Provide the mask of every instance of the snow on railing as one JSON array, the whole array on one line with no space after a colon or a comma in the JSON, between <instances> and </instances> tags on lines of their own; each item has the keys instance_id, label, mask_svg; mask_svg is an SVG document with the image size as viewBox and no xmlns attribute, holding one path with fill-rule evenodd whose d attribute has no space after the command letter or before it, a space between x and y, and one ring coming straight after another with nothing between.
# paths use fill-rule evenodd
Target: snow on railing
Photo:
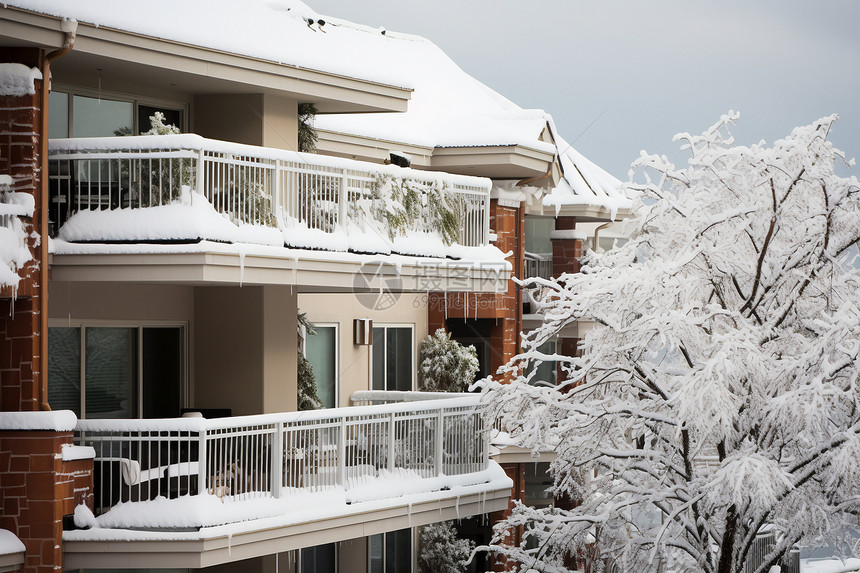
<instances>
[{"instance_id":1,"label":"snow on railing","mask_svg":"<svg viewBox=\"0 0 860 573\"><path fill-rule=\"evenodd\" d=\"M348 489L352 483L403 469L425 478L476 473L488 469L488 440L478 395L440 400L215 419L189 418L145 420L79 420L76 431L76 443L95 448L94 472L95 510L99 515L120 502L152 500L161 495L169 499L204 494L235 500L262 497L278 498L300 491L317 491L332 488Z\"/></svg>"},{"instance_id":2,"label":"snow on railing","mask_svg":"<svg viewBox=\"0 0 860 573\"><path fill-rule=\"evenodd\" d=\"M331 234L340 229L347 233L354 228L396 238L408 230L438 235L438 217L432 216L441 201L455 216L460 231L454 242L464 246L483 246L489 243L489 179L403 168L206 139L193 134L177 135L60 139L53 139L49 142L50 214L53 235L75 212L143 208L180 202L184 188L202 195L220 212L226 214L235 222L288 229L298 227ZM400 187L419 192L419 203L411 202L411 216L404 228L392 229L387 218L378 214L390 212L391 199L378 194L393 179Z\"/></svg>"}]
</instances>

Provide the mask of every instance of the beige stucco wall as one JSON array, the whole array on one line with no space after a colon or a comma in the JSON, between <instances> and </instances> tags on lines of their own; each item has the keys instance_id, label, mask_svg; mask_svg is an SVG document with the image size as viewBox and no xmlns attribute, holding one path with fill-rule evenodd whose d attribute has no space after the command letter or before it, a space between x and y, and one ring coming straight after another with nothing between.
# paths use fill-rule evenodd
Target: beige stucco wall
<instances>
[{"instance_id":1,"label":"beige stucco wall","mask_svg":"<svg viewBox=\"0 0 860 573\"><path fill-rule=\"evenodd\" d=\"M299 294L298 301L300 311L305 312L311 322L328 325L335 324L339 325L338 388L338 406L349 406L349 397L354 391L370 389L370 346L357 346L353 344L353 320L359 318L374 320L374 325L412 325L414 329L414 363L417 368L420 343L427 334L427 303L425 294L401 294L392 307L380 310L373 310L373 303L378 297L374 294L308 294ZM413 378L413 389L417 383L417 378Z\"/></svg>"},{"instance_id":2,"label":"beige stucco wall","mask_svg":"<svg viewBox=\"0 0 860 573\"><path fill-rule=\"evenodd\" d=\"M297 115L298 101L283 96L271 94L217 94L215 95L195 95L193 109L193 131L205 137L234 142L292 150L297 150Z\"/></svg>"},{"instance_id":3,"label":"beige stucco wall","mask_svg":"<svg viewBox=\"0 0 860 573\"><path fill-rule=\"evenodd\" d=\"M298 118L297 120L298 104L296 100L273 94L263 94L263 121L262 146L297 151Z\"/></svg>"},{"instance_id":4,"label":"beige stucco wall","mask_svg":"<svg viewBox=\"0 0 860 573\"><path fill-rule=\"evenodd\" d=\"M233 415L243 415L296 410L296 329L295 325L296 297L289 287L266 287L197 287L195 295L196 336L194 342L195 354L198 358L195 380L194 405L201 408L231 408Z\"/></svg>"},{"instance_id":5,"label":"beige stucco wall","mask_svg":"<svg viewBox=\"0 0 860 573\"><path fill-rule=\"evenodd\" d=\"M192 108L192 131L204 137L253 145L262 145L262 127L263 99L262 94L208 94L195 96Z\"/></svg>"}]
</instances>

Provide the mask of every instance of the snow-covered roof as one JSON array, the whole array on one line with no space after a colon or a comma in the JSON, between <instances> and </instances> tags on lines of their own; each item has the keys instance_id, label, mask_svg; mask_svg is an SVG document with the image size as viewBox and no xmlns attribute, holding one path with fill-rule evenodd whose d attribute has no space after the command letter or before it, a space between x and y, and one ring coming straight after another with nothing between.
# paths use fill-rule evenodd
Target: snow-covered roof
<instances>
[{"instance_id":1,"label":"snow-covered roof","mask_svg":"<svg viewBox=\"0 0 860 573\"><path fill-rule=\"evenodd\" d=\"M566 180L558 190L558 203L596 205L614 210L617 206L616 180L573 150L555 133L555 144L541 139L547 125L553 125L551 116L542 110L525 110L463 71L432 41L418 36L384 30L321 15L299 0L165 0L150 0L144 3L124 3L120 11L113 0L10 0L6 5L104 27L330 73L414 89L407 113L318 115L315 126L324 130L433 148L521 146L561 157Z\"/></svg>"},{"instance_id":2,"label":"snow-covered roof","mask_svg":"<svg viewBox=\"0 0 860 573\"><path fill-rule=\"evenodd\" d=\"M148 0L144 2L118 2L111 0L8 0L4 5L103 27L303 68L401 87L411 87L403 84L399 70L389 64L390 56L400 42L371 28L358 28L320 15L299 0Z\"/></svg>"},{"instance_id":3,"label":"snow-covered roof","mask_svg":"<svg viewBox=\"0 0 860 573\"><path fill-rule=\"evenodd\" d=\"M385 38L398 44L389 55L388 64L399 73L400 83L414 88L407 112L394 114L345 114L316 116L315 126L322 130L431 148L440 148L517 145L559 156L564 176L558 187L548 195L552 205L593 205L613 211L629 208L631 203L619 192L621 182L587 159L569 145L557 132L551 115L540 109L523 109L462 70L437 46L427 39L409 35L387 32ZM371 33L370 29L344 22L343 26ZM548 127L554 143L541 138Z\"/></svg>"}]
</instances>

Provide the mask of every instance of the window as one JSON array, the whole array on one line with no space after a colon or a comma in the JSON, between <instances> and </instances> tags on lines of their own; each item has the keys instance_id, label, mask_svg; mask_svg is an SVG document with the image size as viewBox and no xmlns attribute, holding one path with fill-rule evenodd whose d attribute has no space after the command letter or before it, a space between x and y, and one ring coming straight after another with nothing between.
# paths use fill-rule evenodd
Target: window
<instances>
[{"instance_id":1,"label":"window","mask_svg":"<svg viewBox=\"0 0 860 573\"><path fill-rule=\"evenodd\" d=\"M177 417L180 413L184 371L185 334L183 326L110 326L83 325L72 327L49 327L48 379L49 403L53 409L70 409L80 418L148 418Z\"/></svg>"},{"instance_id":2,"label":"window","mask_svg":"<svg viewBox=\"0 0 860 573\"><path fill-rule=\"evenodd\" d=\"M368 538L369 573L412 573L412 544L413 534L410 528L382 534L373 535Z\"/></svg>"},{"instance_id":3,"label":"window","mask_svg":"<svg viewBox=\"0 0 860 573\"><path fill-rule=\"evenodd\" d=\"M414 354L412 326L384 326L373 328L372 363L372 390L401 391L411 391L413 387L413 376L414 372L413 361Z\"/></svg>"},{"instance_id":4,"label":"window","mask_svg":"<svg viewBox=\"0 0 860 573\"><path fill-rule=\"evenodd\" d=\"M524 464L524 486L525 504L530 507L539 508L550 507L554 505L554 500L552 494L549 490L553 484L553 479L549 471L549 463L545 462L532 463Z\"/></svg>"},{"instance_id":5,"label":"window","mask_svg":"<svg viewBox=\"0 0 860 573\"><path fill-rule=\"evenodd\" d=\"M133 119L133 109L135 105L131 102L100 99L76 95L72 98L72 127L75 137L95 137L129 135L135 134Z\"/></svg>"},{"instance_id":6,"label":"window","mask_svg":"<svg viewBox=\"0 0 860 573\"><path fill-rule=\"evenodd\" d=\"M300 549L300 573L336 573L337 557L336 544L332 543L329 544Z\"/></svg>"},{"instance_id":7,"label":"window","mask_svg":"<svg viewBox=\"0 0 860 573\"><path fill-rule=\"evenodd\" d=\"M336 325L329 326L314 324L316 334L307 336L305 340L305 356L312 366L319 396L325 408L333 408L337 406L338 372L337 360L338 352L338 329Z\"/></svg>"},{"instance_id":8,"label":"window","mask_svg":"<svg viewBox=\"0 0 860 573\"><path fill-rule=\"evenodd\" d=\"M178 126L180 130L185 131L186 105L176 102L140 102L132 96L124 97L118 94L110 94L105 97L90 91L66 90L50 92L49 109L49 138L82 137L96 137L126 135L137 135L150 129L151 125L149 118L158 110L165 114L165 123Z\"/></svg>"},{"instance_id":9,"label":"window","mask_svg":"<svg viewBox=\"0 0 860 573\"><path fill-rule=\"evenodd\" d=\"M558 363L555 361L547 360L539 363L535 369L535 374L531 380L531 385L550 385L555 386L557 382L557 377ZM544 343L538 347L537 351L547 355L552 355L556 353L557 344L555 340L551 340Z\"/></svg>"}]
</instances>

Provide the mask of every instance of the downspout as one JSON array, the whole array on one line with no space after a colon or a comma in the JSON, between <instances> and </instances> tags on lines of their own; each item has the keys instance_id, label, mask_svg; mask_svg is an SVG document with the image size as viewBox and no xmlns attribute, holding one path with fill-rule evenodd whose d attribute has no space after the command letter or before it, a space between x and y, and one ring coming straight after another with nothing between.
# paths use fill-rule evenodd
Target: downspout
<instances>
[{"instance_id":1,"label":"downspout","mask_svg":"<svg viewBox=\"0 0 860 573\"><path fill-rule=\"evenodd\" d=\"M594 233L592 249L597 252L598 247L599 231L604 228L614 223L611 221L606 223L602 224L595 228Z\"/></svg>"},{"instance_id":2,"label":"downspout","mask_svg":"<svg viewBox=\"0 0 860 573\"><path fill-rule=\"evenodd\" d=\"M62 20L61 29L65 36L63 46L45 55L41 68L43 82L41 96L41 176L40 227L41 238L40 243L40 285L39 289L40 305L40 394L39 410L46 411L51 409L48 403L48 375L47 371L48 339L48 310L49 250L48 246L49 180L48 144L49 122L50 64L55 60L71 51L75 43L77 24L77 20Z\"/></svg>"}]
</instances>

